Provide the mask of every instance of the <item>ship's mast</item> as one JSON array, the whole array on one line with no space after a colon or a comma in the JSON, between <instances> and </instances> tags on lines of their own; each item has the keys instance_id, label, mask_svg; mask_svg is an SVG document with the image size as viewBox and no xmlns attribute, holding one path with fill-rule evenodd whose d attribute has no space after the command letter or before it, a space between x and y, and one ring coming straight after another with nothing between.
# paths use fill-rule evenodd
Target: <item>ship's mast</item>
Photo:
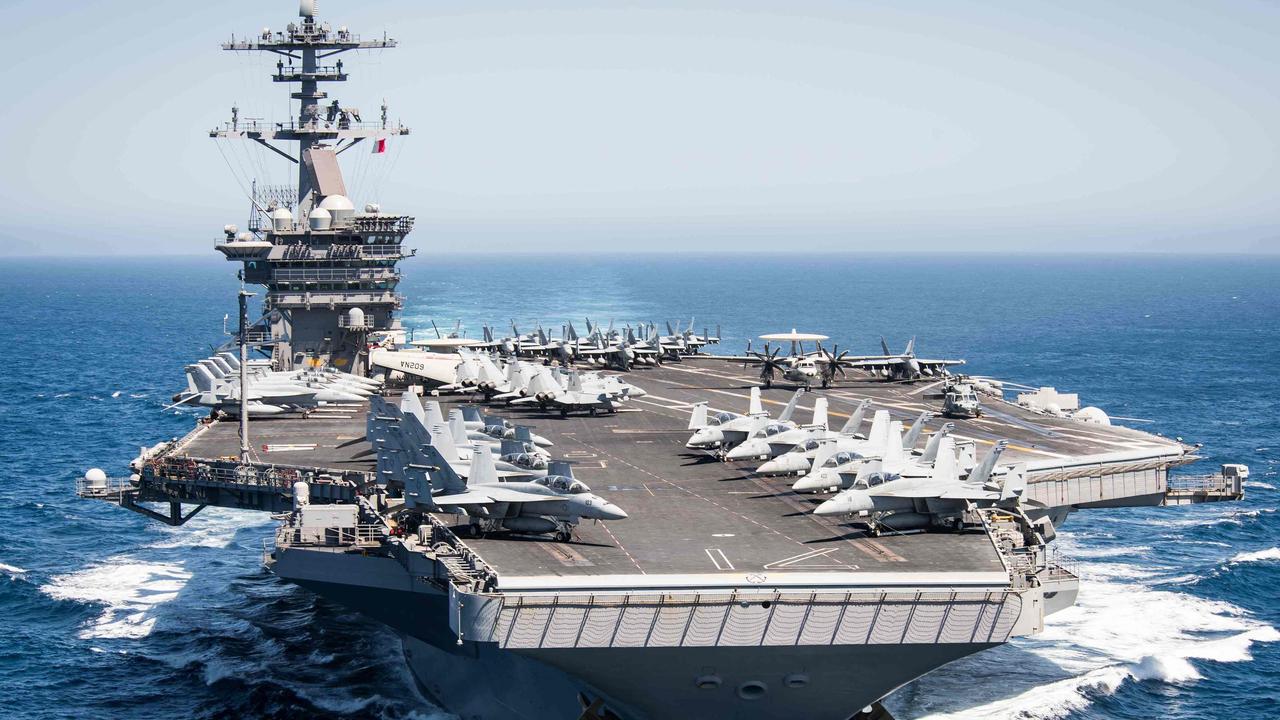
<instances>
[{"instance_id":1,"label":"ship's mast","mask_svg":"<svg viewBox=\"0 0 1280 720\"><path fill-rule=\"evenodd\" d=\"M244 263L243 282L266 286L262 317L240 333L242 340L271 355L275 369L327 365L356 373L366 372L369 346L397 342L404 333L395 314L403 301L395 291L400 278L396 263L414 252L402 243L414 224L411 216L384 213L374 202L357 211L348 194L337 156L358 145L382 152L388 137L409 134L409 128L389 121L385 101L378 119L366 123L357 108L343 106L321 89L324 83L344 82L349 78L339 55L352 50L390 49L397 43L389 37L367 40L341 26L335 31L316 17L316 0L301 0L299 22L290 22L284 31L265 29L250 39L232 39L222 45L223 50L272 53L278 57L272 81L297 86L290 96L299 103L297 116L276 123L244 118L233 106L230 120L209 133L214 138L252 140L297 166L297 189L253 184L253 209L248 233L228 224L214 246L230 260ZM298 142L295 154L281 148L281 143Z\"/></svg>"},{"instance_id":2,"label":"ship's mast","mask_svg":"<svg viewBox=\"0 0 1280 720\"><path fill-rule=\"evenodd\" d=\"M241 121L235 108L231 120L209 134L216 138L243 138L255 141L297 165L297 204L304 216L313 207L316 195L343 194L340 175L336 171L335 156L366 140L379 140L409 133L408 127L388 122L384 103L379 121L364 122L357 110L341 107L336 100L326 103L329 94L320 89L322 83L345 82L348 78L341 59L330 60L351 50L391 49L397 42L388 37L365 39L343 27L333 31L328 23L317 21L317 0L300 0L300 22L291 22L283 32L264 29L256 38L231 40L221 45L225 51L268 52L279 56L272 81L299 85L290 98L300 101L298 115L292 121L267 124ZM292 155L276 146L276 142L298 142L297 155Z\"/></svg>"}]
</instances>

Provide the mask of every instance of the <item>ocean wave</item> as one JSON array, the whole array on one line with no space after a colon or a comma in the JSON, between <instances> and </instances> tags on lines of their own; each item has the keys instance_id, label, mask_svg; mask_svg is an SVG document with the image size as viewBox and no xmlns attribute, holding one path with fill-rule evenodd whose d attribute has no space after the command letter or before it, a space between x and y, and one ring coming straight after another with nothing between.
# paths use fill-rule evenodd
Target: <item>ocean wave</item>
<instances>
[{"instance_id":1,"label":"ocean wave","mask_svg":"<svg viewBox=\"0 0 1280 720\"><path fill-rule=\"evenodd\" d=\"M5 575L12 579L16 579L18 577L27 573L28 571L22 568L4 563L0 563L0 573Z\"/></svg>"},{"instance_id":2,"label":"ocean wave","mask_svg":"<svg viewBox=\"0 0 1280 720\"><path fill-rule=\"evenodd\" d=\"M184 563L145 562L130 558L120 558L56 577L39 590L56 599L104 606L102 613L91 623L83 627L79 635L82 639L97 638L135 639L150 635L158 618L157 611L160 606L174 599L193 575L184 568Z\"/></svg>"},{"instance_id":3,"label":"ocean wave","mask_svg":"<svg viewBox=\"0 0 1280 720\"><path fill-rule=\"evenodd\" d=\"M1280 547L1273 547L1264 550L1240 553L1231 558L1230 563L1235 564L1270 561L1280 561Z\"/></svg>"},{"instance_id":4,"label":"ocean wave","mask_svg":"<svg viewBox=\"0 0 1280 720\"><path fill-rule=\"evenodd\" d=\"M966 659L922 679L921 694L929 699L916 712L930 718L954 720L977 718L1055 720L1087 708L1100 697L1115 694L1128 682L1192 683L1202 678L1195 661L1233 663L1250 661L1254 643L1280 641L1280 632L1231 603L1150 587L1142 582L1150 572L1122 564L1090 563L1082 567L1079 603L1048 618L1043 633L994 650L1007 656L998 663L985 654ZM1012 661L1024 670L1015 676L998 671ZM1027 652L1041 662L1025 660Z\"/></svg>"},{"instance_id":5,"label":"ocean wave","mask_svg":"<svg viewBox=\"0 0 1280 720\"><path fill-rule=\"evenodd\" d=\"M1243 482L1244 487L1272 490L1277 489L1273 484L1255 480L1247 480Z\"/></svg>"}]
</instances>

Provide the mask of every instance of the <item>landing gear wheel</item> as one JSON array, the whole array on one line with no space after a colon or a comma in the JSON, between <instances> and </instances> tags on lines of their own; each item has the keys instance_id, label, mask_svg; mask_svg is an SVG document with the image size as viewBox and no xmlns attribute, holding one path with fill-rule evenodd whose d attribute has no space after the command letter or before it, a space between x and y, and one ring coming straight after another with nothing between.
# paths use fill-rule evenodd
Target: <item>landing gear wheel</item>
<instances>
[{"instance_id":1,"label":"landing gear wheel","mask_svg":"<svg viewBox=\"0 0 1280 720\"><path fill-rule=\"evenodd\" d=\"M561 528L555 532L554 538L559 542L566 543L572 539L572 533L567 529Z\"/></svg>"},{"instance_id":2,"label":"landing gear wheel","mask_svg":"<svg viewBox=\"0 0 1280 720\"><path fill-rule=\"evenodd\" d=\"M597 416L597 408L593 407L589 409L589 415L593 417Z\"/></svg>"},{"instance_id":3,"label":"landing gear wheel","mask_svg":"<svg viewBox=\"0 0 1280 720\"><path fill-rule=\"evenodd\" d=\"M481 533L481 529L478 523L472 523L468 525L466 533L468 537L476 538L480 537Z\"/></svg>"}]
</instances>

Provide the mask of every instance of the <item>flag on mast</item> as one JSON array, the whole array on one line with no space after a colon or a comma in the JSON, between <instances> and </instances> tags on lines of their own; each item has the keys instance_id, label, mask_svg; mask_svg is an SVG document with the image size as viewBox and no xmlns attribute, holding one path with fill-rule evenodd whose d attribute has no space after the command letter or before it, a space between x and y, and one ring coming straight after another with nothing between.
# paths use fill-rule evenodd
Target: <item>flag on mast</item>
<instances>
[{"instance_id":1,"label":"flag on mast","mask_svg":"<svg viewBox=\"0 0 1280 720\"><path fill-rule=\"evenodd\" d=\"M379 138L374 140L371 154L381 154L386 152L386 138Z\"/></svg>"}]
</instances>

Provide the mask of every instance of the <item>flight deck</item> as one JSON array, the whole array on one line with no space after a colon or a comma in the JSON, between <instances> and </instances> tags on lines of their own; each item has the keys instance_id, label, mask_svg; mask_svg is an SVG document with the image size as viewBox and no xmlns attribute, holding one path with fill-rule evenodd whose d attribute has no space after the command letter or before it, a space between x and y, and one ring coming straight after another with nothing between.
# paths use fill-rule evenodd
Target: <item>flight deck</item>
<instances>
[{"instance_id":1,"label":"flight deck","mask_svg":"<svg viewBox=\"0 0 1280 720\"><path fill-rule=\"evenodd\" d=\"M638 369L626 377L649 394L631 400L616 414L562 416L533 407L494 404L485 410L531 426L554 442L552 456L573 463L574 476L629 513L628 520L580 524L571 543L503 532L465 540L504 580L519 577L625 576L634 585L638 575L662 575L667 583L682 576L732 575L740 579L744 573L1003 573L1001 558L986 534L922 534L874 537L840 519L810 514L823 496L793 493L790 479L759 477L751 472L757 462L722 463L712 453L684 448L691 405L708 400L712 409L745 412L756 376L736 363L704 358ZM953 421L957 438L975 442L979 453L1002 438L1009 441L1006 459L1049 465L1110 453L1181 455L1180 444L1128 428L1098 425L1040 414L990 397L984 416L973 419L931 419L926 433ZM250 425L257 462L289 465L296 457L313 466L373 472L376 458L365 438L365 406L335 406L309 415L255 420ZM799 403L794 419L806 423L815 397L828 397L835 426L865 397L907 424L928 408L937 411L940 403L929 395L936 382L892 383L851 373L851 378L828 389L816 389ZM171 451L188 457L215 458L237 455L239 444L235 422L213 422ZM775 417L795 390L782 385L763 392L765 406ZM467 396L448 395L438 398L447 405L471 401ZM438 516L451 523L456 516Z\"/></svg>"}]
</instances>

